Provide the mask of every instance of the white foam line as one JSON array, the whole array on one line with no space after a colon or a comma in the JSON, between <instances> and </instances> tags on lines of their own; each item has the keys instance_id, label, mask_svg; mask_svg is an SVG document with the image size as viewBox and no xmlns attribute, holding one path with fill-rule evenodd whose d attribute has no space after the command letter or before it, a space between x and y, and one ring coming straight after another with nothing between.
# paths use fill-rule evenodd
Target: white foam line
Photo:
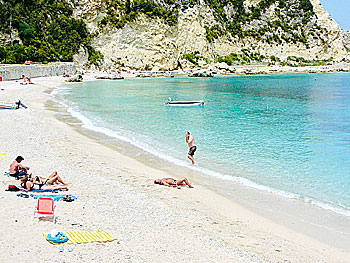
<instances>
[{"instance_id":1,"label":"white foam line","mask_svg":"<svg viewBox=\"0 0 350 263\"><path fill-rule=\"evenodd\" d=\"M300 195L275 189L274 188L258 184L246 178L234 176L213 171L209 169L196 166L193 166L187 162L178 159L161 152L146 144L139 142L133 138L122 136L117 132L107 128L94 125L92 121L81 113L73 109L73 106L69 106L67 101L60 96L60 100L54 99L53 100L67 107L67 111L74 117L82 122L82 127L117 139L126 142L151 154L159 158L177 165L191 169L217 178L222 180L226 180L236 182L242 185L263 191L290 199L297 199L324 209L346 216L350 216L350 209L339 205L337 206L321 202L308 197L304 198ZM59 87L57 91L50 93L57 98L61 91L67 90L70 88L63 87ZM126 131L121 133L126 134Z\"/></svg>"}]
</instances>

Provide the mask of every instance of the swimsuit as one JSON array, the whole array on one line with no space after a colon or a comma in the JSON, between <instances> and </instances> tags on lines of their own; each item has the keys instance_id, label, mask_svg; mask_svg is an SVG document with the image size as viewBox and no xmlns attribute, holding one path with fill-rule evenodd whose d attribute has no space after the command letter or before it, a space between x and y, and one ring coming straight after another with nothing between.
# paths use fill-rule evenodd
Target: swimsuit
<instances>
[{"instance_id":1,"label":"swimsuit","mask_svg":"<svg viewBox=\"0 0 350 263\"><path fill-rule=\"evenodd\" d=\"M177 180L174 179L174 185L177 185Z\"/></svg>"},{"instance_id":2,"label":"swimsuit","mask_svg":"<svg viewBox=\"0 0 350 263\"><path fill-rule=\"evenodd\" d=\"M38 183L39 187L41 184L41 186L47 184L47 181L48 183L49 179L47 179L43 182L45 183L39 184ZM36 176L35 179L35 181L40 183L40 179L39 176Z\"/></svg>"},{"instance_id":3,"label":"swimsuit","mask_svg":"<svg viewBox=\"0 0 350 263\"><path fill-rule=\"evenodd\" d=\"M197 147L195 146L193 146L189 148L189 150L188 155L193 156L195 152L197 149Z\"/></svg>"},{"instance_id":4,"label":"swimsuit","mask_svg":"<svg viewBox=\"0 0 350 263\"><path fill-rule=\"evenodd\" d=\"M14 174L10 174L10 176L16 177L16 179L17 179L22 176L27 175L28 174L22 171L18 171Z\"/></svg>"},{"instance_id":5,"label":"swimsuit","mask_svg":"<svg viewBox=\"0 0 350 263\"><path fill-rule=\"evenodd\" d=\"M38 184L39 188L40 191L41 189L45 184L46 186L49 179L47 179L43 182L45 183Z\"/></svg>"},{"instance_id":6,"label":"swimsuit","mask_svg":"<svg viewBox=\"0 0 350 263\"><path fill-rule=\"evenodd\" d=\"M27 181L23 184L24 183L21 184L22 188L26 190L28 188L26 186L28 181ZM34 183L32 183L32 184L29 191L33 190L34 188ZM40 186L39 191L41 188Z\"/></svg>"}]
</instances>

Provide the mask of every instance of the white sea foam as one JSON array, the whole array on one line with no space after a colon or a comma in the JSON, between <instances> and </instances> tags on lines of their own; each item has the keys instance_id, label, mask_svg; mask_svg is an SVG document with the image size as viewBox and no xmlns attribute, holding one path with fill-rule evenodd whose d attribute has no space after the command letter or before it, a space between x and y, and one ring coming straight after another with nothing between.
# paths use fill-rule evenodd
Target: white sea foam
<instances>
[{"instance_id":1,"label":"white sea foam","mask_svg":"<svg viewBox=\"0 0 350 263\"><path fill-rule=\"evenodd\" d=\"M158 150L146 143L140 141L140 139L132 133L127 131L117 131L101 126L95 125L93 120L78 111L78 107L73 103L64 99L62 95L69 88L65 87L60 87L51 92L52 100L66 106L68 112L82 123L82 127L108 136L130 144L150 154L173 164L191 169L222 180L232 181L242 185L287 198L301 200L307 203L309 203L321 208L346 216L350 216L350 208L344 207L340 205L333 205L296 194L272 188L272 187L262 185L245 178L222 173L198 166L192 166L189 162L178 159ZM125 133L127 136L120 135Z\"/></svg>"}]
</instances>

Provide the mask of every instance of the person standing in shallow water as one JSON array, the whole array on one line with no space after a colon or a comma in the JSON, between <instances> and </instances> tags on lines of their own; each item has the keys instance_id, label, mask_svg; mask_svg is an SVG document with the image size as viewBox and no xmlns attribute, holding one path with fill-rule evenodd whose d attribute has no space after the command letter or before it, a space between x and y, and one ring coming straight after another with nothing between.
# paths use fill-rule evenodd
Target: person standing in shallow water
<instances>
[{"instance_id":1,"label":"person standing in shallow water","mask_svg":"<svg viewBox=\"0 0 350 263\"><path fill-rule=\"evenodd\" d=\"M193 165L195 165L194 156L195 151L197 150L197 146L195 145L195 141L193 136L189 134L191 133L187 131L185 134L186 139L186 143L188 143L189 149L188 155L187 156L191 161Z\"/></svg>"}]
</instances>

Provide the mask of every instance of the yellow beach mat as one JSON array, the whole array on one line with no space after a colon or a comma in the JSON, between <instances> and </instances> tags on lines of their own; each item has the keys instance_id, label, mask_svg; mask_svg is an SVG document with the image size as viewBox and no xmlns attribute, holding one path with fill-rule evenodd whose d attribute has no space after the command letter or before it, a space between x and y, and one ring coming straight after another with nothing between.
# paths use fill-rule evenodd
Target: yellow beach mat
<instances>
[{"instance_id":1,"label":"yellow beach mat","mask_svg":"<svg viewBox=\"0 0 350 263\"><path fill-rule=\"evenodd\" d=\"M69 231L65 232L62 232L68 237L68 241L63 244L79 244L84 243L103 242L111 242L117 239L115 238L108 233L104 231L98 232L100 231ZM60 245L63 243L54 243L48 240L47 237L48 233L43 233L44 236L47 241L52 244L56 245Z\"/></svg>"}]
</instances>

